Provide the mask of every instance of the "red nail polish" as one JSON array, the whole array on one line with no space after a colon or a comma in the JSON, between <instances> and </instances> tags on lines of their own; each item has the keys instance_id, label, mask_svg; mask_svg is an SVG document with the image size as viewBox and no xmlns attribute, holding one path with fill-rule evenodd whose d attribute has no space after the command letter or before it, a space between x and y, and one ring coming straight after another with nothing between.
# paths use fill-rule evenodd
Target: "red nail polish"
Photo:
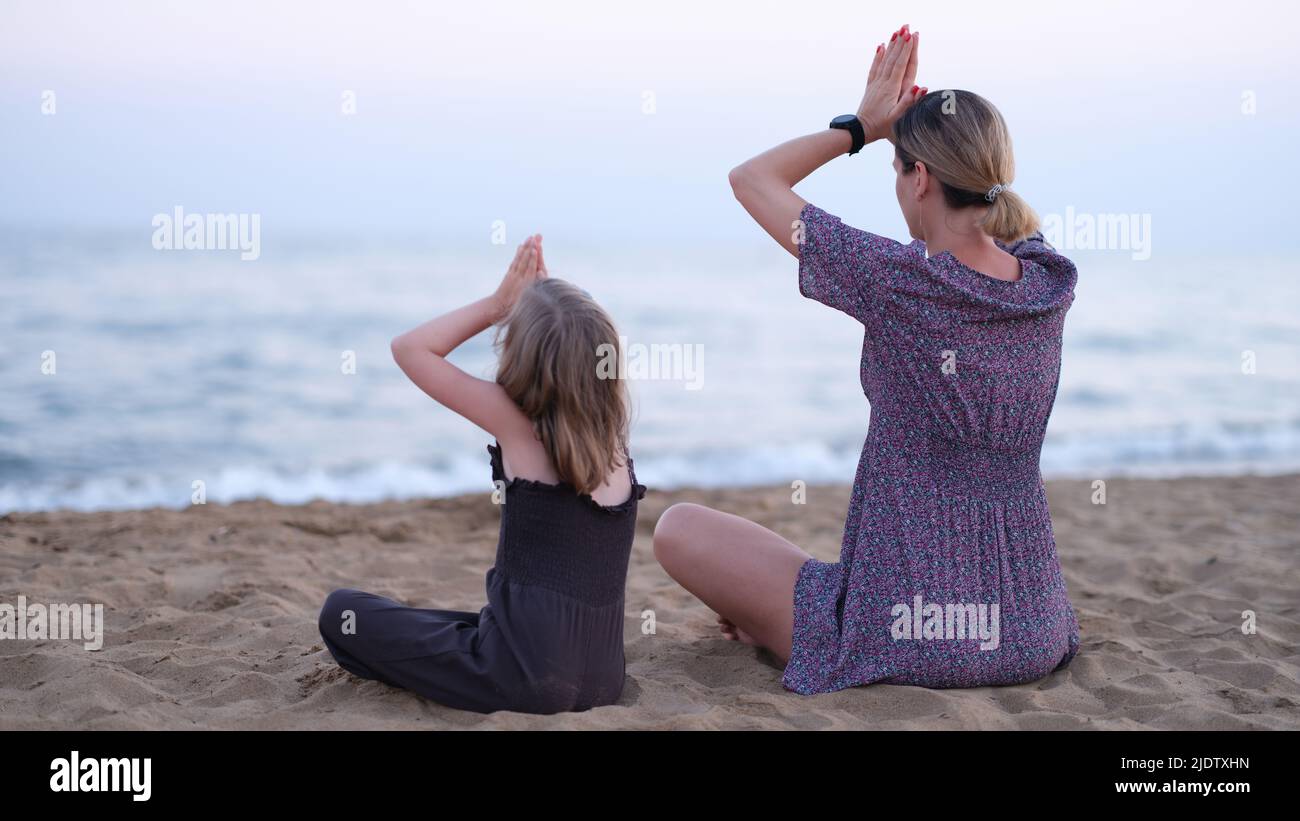
<instances>
[{"instance_id":1,"label":"red nail polish","mask_svg":"<svg viewBox=\"0 0 1300 821\"><path fill-rule=\"evenodd\" d=\"M904 41L910 41L910 33L906 32L904 32L903 37Z\"/></svg>"},{"instance_id":2,"label":"red nail polish","mask_svg":"<svg viewBox=\"0 0 1300 821\"><path fill-rule=\"evenodd\" d=\"M895 32L891 37L891 43L894 42L898 35L898 32Z\"/></svg>"},{"instance_id":3,"label":"red nail polish","mask_svg":"<svg viewBox=\"0 0 1300 821\"><path fill-rule=\"evenodd\" d=\"M880 53L883 49L883 45L878 45L876 53Z\"/></svg>"}]
</instances>

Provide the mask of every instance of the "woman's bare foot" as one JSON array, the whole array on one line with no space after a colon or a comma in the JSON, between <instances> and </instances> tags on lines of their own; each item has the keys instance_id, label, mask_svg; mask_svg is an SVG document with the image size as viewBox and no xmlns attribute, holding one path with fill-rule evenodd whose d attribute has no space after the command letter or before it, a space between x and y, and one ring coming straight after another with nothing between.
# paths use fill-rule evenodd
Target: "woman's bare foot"
<instances>
[{"instance_id":1,"label":"woman's bare foot","mask_svg":"<svg viewBox=\"0 0 1300 821\"><path fill-rule=\"evenodd\" d=\"M718 615L717 620L724 637L729 640L738 641L744 644L752 646L759 646L759 644L752 636L740 629L732 622L723 616Z\"/></svg>"}]
</instances>

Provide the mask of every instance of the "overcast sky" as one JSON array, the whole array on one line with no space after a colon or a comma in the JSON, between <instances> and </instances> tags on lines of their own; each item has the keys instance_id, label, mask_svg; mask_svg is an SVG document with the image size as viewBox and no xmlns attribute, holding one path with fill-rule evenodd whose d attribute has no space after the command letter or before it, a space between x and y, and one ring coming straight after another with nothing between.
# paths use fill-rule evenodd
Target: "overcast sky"
<instances>
[{"instance_id":1,"label":"overcast sky","mask_svg":"<svg viewBox=\"0 0 1300 821\"><path fill-rule=\"evenodd\" d=\"M0 5L0 226L149 229L151 216L179 205L190 211L260 213L264 246L279 231L487 240L493 220L579 244L764 241L733 200L725 178L729 167L780 140L818 129L857 104L874 45L904 21L923 34L920 81L932 89L961 86L990 98L1008 118L1017 147L1017 188L1040 212L1149 213L1155 242L1199 252L1294 251L1300 243L1294 222L1300 118L1294 5L1286 2L1088 4L929 2L887 19L877 3L853 2L456 3L188 2L184 3L6 2ZM855 158L838 160L799 189L806 197L861 227L901 237L888 146L874 146ZM354 93L355 114L344 114L345 92ZM53 91L54 114L41 110Z\"/></svg>"}]
</instances>

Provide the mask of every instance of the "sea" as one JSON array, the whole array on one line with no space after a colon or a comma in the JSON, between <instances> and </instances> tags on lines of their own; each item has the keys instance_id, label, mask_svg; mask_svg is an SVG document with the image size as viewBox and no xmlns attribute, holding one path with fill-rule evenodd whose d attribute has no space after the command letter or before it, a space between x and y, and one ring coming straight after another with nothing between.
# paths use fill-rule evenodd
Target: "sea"
<instances>
[{"instance_id":1,"label":"sea","mask_svg":"<svg viewBox=\"0 0 1300 821\"><path fill-rule=\"evenodd\" d=\"M229 251L156 250L147 234L0 231L0 511L168 508L260 498L293 505L317 499L354 503L489 491L488 434L433 402L407 381L391 359L388 342L398 333L493 290L513 248L480 242L302 237L265 243L254 261ZM853 319L799 296L794 259L771 245L621 247L592 236L585 244L547 249L551 274L580 284L608 309L640 362L682 363L652 371L628 361L634 414L632 446L639 479L653 489L851 482L871 413L857 379L863 328ZM1077 297L1066 321L1062 374L1041 460L1045 478L1264 474L1300 471L1300 272L1288 258L1132 257L1124 252L1079 252ZM475 375L491 379L495 362L489 333L455 350L451 360Z\"/></svg>"}]
</instances>

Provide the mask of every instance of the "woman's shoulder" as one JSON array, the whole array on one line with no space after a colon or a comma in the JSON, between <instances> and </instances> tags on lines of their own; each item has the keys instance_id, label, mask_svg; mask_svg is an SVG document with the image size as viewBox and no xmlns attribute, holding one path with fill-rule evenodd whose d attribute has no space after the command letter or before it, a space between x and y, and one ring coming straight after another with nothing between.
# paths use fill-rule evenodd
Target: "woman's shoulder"
<instances>
[{"instance_id":1,"label":"woman's shoulder","mask_svg":"<svg viewBox=\"0 0 1300 821\"><path fill-rule=\"evenodd\" d=\"M1028 260L1039 265L1062 284L1072 288L1077 280L1077 268L1073 261L1056 250L1045 238L1041 231L1036 231L1026 237L1011 243L1003 243L999 241L998 245L1021 260Z\"/></svg>"},{"instance_id":2,"label":"woman's shoulder","mask_svg":"<svg viewBox=\"0 0 1300 821\"><path fill-rule=\"evenodd\" d=\"M867 324L886 318L911 322L921 318L929 321L969 302L966 292L971 286L966 277L955 274L947 257L929 257L923 240L903 242L847 225L840 218L810 204L803 209L802 218L807 243L800 261L800 285L802 294L844 310Z\"/></svg>"},{"instance_id":3,"label":"woman's shoulder","mask_svg":"<svg viewBox=\"0 0 1300 821\"><path fill-rule=\"evenodd\" d=\"M801 210L795 229L799 233L796 244L803 250L814 247L819 240L834 240L835 249L844 253L856 254L860 262L869 262L873 256L899 256L899 261L909 264L918 260L924 263L924 252L916 250L920 247L919 241L901 243L888 237L849 225L837 216L811 203L806 203Z\"/></svg>"},{"instance_id":4,"label":"woman's shoulder","mask_svg":"<svg viewBox=\"0 0 1300 821\"><path fill-rule=\"evenodd\" d=\"M796 226L796 244L800 247L801 288L803 295L827 302L822 292L852 283L861 291L869 291L876 287L903 283L924 272L928 264L921 241L902 243L885 236L849 225L838 217L808 202L802 209Z\"/></svg>"}]
</instances>

